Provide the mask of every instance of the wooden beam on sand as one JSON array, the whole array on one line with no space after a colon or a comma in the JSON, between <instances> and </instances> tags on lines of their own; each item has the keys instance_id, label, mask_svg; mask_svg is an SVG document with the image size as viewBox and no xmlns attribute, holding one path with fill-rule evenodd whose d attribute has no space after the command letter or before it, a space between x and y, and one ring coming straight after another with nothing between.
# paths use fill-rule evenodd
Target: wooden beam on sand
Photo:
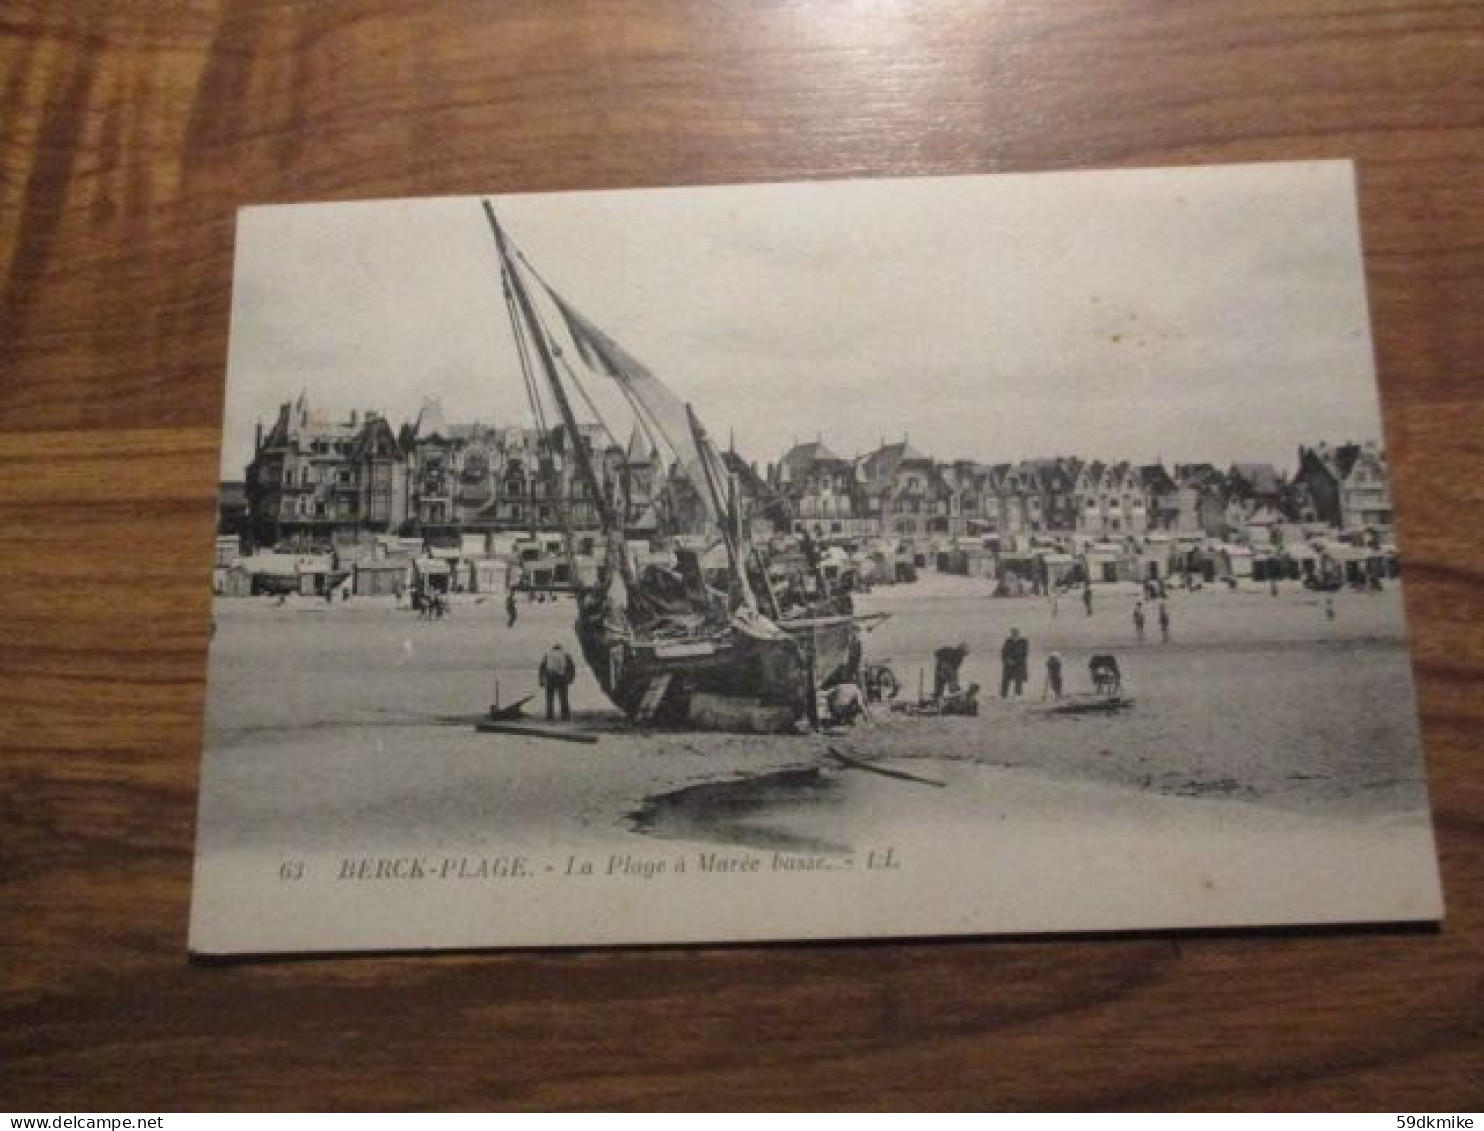
<instances>
[{"instance_id":1,"label":"wooden beam on sand","mask_svg":"<svg viewBox=\"0 0 1484 1131\"><path fill-rule=\"evenodd\" d=\"M597 735L580 732L556 730L532 724L520 724L483 720L475 724L476 732L502 734L544 738L591 745L596 743L600 740Z\"/></svg>"},{"instance_id":2,"label":"wooden beam on sand","mask_svg":"<svg viewBox=\"0 0 1484 1131\"><path fill-rule=\"evenodd\" d=\"M827 751L845 766L871 772L891 778L941 788L947 787L945 782L921 777L904 772L884 768L845 755L831 745Z\"/></svg>"}]
</instances>

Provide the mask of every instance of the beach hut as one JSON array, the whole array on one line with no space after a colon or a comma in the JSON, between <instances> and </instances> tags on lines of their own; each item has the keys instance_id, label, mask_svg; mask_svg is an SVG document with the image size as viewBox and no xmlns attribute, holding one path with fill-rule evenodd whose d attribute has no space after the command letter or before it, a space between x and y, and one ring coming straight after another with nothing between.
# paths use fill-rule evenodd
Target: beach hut
<instances>
[{"instance_id":1,"label":"beach hut","mask_svg":"<svg viewBox=\"0 0 1484 1131\"><path fill-rule=\"evenodd\" d=\"M322 595L340 579L344 577L344 572L337 574L333 557L327 554L304 554L295 556L295 566L297 573L297 591L302 595L311 596Z\"/></svg>"},{"instance_id":2,"label":"beach hut","mask_svg":"<svg viewBox=\"0 0 1484 1131\"><path fill-rule=\"evenodd\" d=\"M293 554L261 553L240 560L240 564L250 576L250 589L253 594L286 594L299 592L298 558Z\"/></svg>"},{"instance_id":3,"label":"beach hut","mask_svg":"<svg viewBox=\"0 0 1484 1131\"><path fill-rule=\"evenodd\" d=\"M409 588L411 570L410 559L399 555L387 557L363 559L355 564L353 575L353 592L358 596L395 596Z\"/></svg>"},{"instance_id":4,"label":"beach hut","mask_svg":"<svg viewBox=\"0 0 1484 1131\"><path fill-rule=\"evenodd\" d=\"M451 572L449 560L431 556L423 556L413 560L412 564L414 584L426 592L447 593L451 588Z\"/></svg>"},{"instance_id":5,"label":"beach hut","mask_svg":"<svg viewBox=\"0 0 1484 1131\"><path fill-rule=\"evenodd\" d=\"M253 595L253 584L254 576L245 559L239 559L221 572L220 584L217 591L222 597L247 597Z\"/></svg>"},{"instance_id":6,"label":"beach hut","mask_svg":"<svg viewBox=\"0 0 1484 1131\"><path fill-rule=\"evenodd\" d=\"M1091 585L1109 584L1135 580L1135 563L1121 545L1104 542L1088 544L1084 552L1087 579Z\"/></svg>"},{"instance_id":7,"label":"beach hut","mask_svg":"<svg viewBox=\"0 0 1484 1131\"><path fill-rule=\"evenodd\" d=\"M1222 572L1223 576L1239 580L1252 578L1254 555L1251 546L1228 543L1221 546L1220 553L1223 567Z\"/></svg>"},{"instance_id":8,"label":"beach hut","mask_svg":"<svg viewBox=\"0 0 1484 1131\"><path fill-rule=\"evenodd\" d=\"M472 591L482 594L503 594L506 588L507 563L493 557L476 557L469 560Z\"/></svg>"},{"instance_id":9,"label":"beach hut","mask_svg":"<svg viewBox=\"0 0 1484 1131\"><path fill-rule=\"evenodd\" d=\"M1070 554L1057 551L1045 551L1038 555L1048 591L1073 584L1073 580L1077 575L1077 562Z\"/></svg>"}]
</instances>

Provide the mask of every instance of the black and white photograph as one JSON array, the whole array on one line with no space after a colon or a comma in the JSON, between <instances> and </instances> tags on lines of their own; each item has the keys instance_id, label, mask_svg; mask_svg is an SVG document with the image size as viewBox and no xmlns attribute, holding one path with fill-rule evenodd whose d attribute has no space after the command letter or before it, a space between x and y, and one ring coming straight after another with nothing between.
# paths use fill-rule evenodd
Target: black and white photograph
<instances>
[{"instance_id":1,"label":"black and white photograph","mask_svg":"<svg viewBox=\"0 0 1484 1131\"><path fill-rule=\"evenodd\" d=\"M211 651L190 944L201 955L1091 932L1438 921L1442 907L1410 663L1398 539L1374 369L1352 164L1314 162L267 205L239 213L213 579Z\"/></svg>"}]
</instances>

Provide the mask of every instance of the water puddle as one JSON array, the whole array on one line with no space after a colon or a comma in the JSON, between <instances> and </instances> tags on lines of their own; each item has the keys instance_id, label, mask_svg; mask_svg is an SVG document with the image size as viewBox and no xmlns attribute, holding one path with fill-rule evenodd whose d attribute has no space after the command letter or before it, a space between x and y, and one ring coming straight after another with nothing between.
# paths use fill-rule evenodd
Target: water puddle
<instances>
[{"instance_id":1,"label":"water puddle","mask_svg":"<svg viewBox=\"0 0 1484 1131\"><path fill-rule=\"evenodd\" d=\"M852 848L819 833L828 816L843 807L847 790L837 776L817 766L782 770L734 780L701 783L647 797L629 817L636 832L664 839L681 839L768 851L816 854L851 854Z\"/></svg>"}]
</instances>

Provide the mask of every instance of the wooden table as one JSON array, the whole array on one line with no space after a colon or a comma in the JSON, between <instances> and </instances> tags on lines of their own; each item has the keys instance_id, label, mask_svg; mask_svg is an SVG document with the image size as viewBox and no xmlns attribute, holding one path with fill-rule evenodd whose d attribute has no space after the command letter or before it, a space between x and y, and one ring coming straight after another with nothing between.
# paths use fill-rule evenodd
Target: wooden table
<instances>
[{"instance_id":1,"label":"wooden table","mask_svg":"<svg viewBox=\"0 0 1484 1131\"><path fill-rule=\"evenodd\" d=\"M0 742L4 755L0 906L0 1105L45 1111L280 1106L1339 1107L1446 1112L1484 1097L1484 785L1478 736L1484 726L1484 511L1484 5L1460 2L882 2L478 3L8 0L0 14L0 538ZM1309 158L1358 158L1373 316L1449 915L1441 933L1360 932L493 954L190 967L185 951L234 208L247 203L401 195Z\"/></svg>"}]
</instances>

